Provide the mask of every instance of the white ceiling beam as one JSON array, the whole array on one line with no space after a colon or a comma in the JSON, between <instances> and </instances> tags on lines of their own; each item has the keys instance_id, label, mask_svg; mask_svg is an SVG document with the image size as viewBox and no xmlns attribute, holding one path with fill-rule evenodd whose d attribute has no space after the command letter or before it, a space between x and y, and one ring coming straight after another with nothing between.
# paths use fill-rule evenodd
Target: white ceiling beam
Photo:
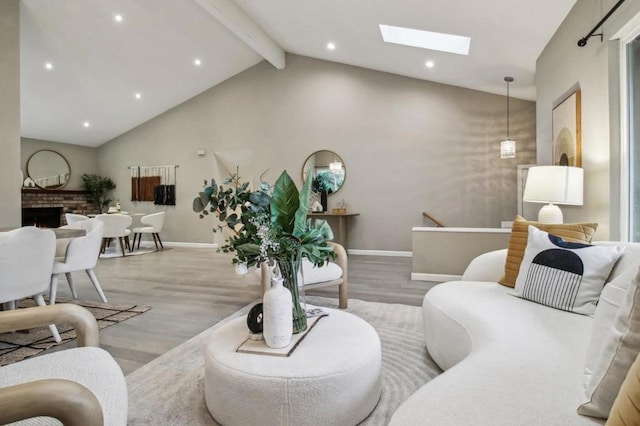
<instances>
[{"instance_id":1,"label":"white ceiling beam","mask_svg":"<svg viewBox=\"0 0 640 426\"><path fill-rule=\"evenodd\" d=\"M283 69L286 63L285 58L285 51L248 15L231 0L193 0L223 25L275 67L278 69Z\"/></svg>"}]
</instances>

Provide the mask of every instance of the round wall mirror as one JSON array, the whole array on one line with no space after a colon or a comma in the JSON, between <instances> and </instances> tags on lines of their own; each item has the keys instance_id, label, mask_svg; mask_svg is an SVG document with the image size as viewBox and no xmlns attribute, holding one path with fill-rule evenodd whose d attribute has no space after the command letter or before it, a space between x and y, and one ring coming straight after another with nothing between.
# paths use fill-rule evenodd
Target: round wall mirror
<instances>
[{"instance_id":1,"label":"round wall mirror","mask_svg":"<svg viewBox=\"0 0 640 426\"><path fill-rule=\"evenodd\" d=\"M51 190L61 189L69 182L71 170L68 161L60 154L51 150L40 150L31 155L27 162L27 174L32 179L36 186L42 189Z\"/></svg>"},{"instance_id":2,"label":"round wall mirror","mask_svg":"<svg viewBox=\"0 0 640 426\"><path fill-rule=\"evenodd\" d=\"M332 194L338 191L344 183L346 176L346 170L344 162L340 156L333 151L325 150L321 150L313 153L307 158L303 166L302 173L303 182L305 181L310 170L311 171L313 180L312 185L312 191L320 193L324 191L328 194Z\"/></svg>"}]
</instances>

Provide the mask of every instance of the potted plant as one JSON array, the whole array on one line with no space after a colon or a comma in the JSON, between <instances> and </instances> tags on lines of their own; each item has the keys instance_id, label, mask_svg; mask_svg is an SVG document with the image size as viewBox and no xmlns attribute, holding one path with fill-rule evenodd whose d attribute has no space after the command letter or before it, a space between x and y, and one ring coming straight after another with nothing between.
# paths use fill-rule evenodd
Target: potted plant
<instances>
[{"instance_id":1,"label":"potted plant","mask_svg":"<svg viewBox=\"0 0 640 426\"><path fill-rule=\"evenodd\" d=\"M335 256L332 247L327 244L333 237L332 230L326 221L308 219L307 214L312 180L310 175L300 193L285 170L278 179L272 189L268 183L262 182L258 191L250 191L248 182L242 183L237 174L232 175L219 186L214 179L203 188L193 202L193 209L201 219L213 214L223 223L212 229L214 233L227 227L233 233L219 250L226 253L236 253L232 261L240 273L246 273L248 267L255 266L262 262L273 264L277 273L284 279L284 284L291 292L294 311L294 333L304 331L306 327L306 317L299 300L298 289L298 273L303 256L319 267Z\"/></svg>"},{"instance_id":2,"label":"potted plant","mask_svg":"<svg viewBox=\"0 0 640 426\"><path fill-rule=\"evenodd\" d=\"M96 204L100 212L102 213L112 200L107 198L109 192L116 188L115 183L110 178L101 176L94 174L83 174L81 177L83 184L83 188L87 193L88 199Z\"/></svg>"},{"instance_id":3,"label":"potted plant","mask_svg":"<svg viewBox=\"0 0 640 426\"><path fill-rule=\"evenodd\" d=\"M314 178L312 184L311 188L313 192L320 193L320 198L323 211L327 211L327 207L328 203L327 198L328 194L332 193L334 188L334 182L329 173L323 173L321 172Z\"/></svg>"}]
</instances>

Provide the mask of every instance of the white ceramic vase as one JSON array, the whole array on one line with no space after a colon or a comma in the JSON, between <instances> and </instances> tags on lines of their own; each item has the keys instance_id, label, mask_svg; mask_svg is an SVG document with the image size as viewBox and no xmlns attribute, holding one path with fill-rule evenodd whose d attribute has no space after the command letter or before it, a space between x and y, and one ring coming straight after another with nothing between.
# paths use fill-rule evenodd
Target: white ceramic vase
<instances>
[{"instance_id":1,"label":"white ceramic vase","mask_svg":"<svg viewBox=\"0 0 640 426\"><path fill-rule=\"evenodd\" d=\"M272 287L266 291L263 297L263 336L268 347L275 348L283 348L290 344L293 332L292 296L289 290L283 286L283 278L272 278Z\"/></svg>"}]
</instances>

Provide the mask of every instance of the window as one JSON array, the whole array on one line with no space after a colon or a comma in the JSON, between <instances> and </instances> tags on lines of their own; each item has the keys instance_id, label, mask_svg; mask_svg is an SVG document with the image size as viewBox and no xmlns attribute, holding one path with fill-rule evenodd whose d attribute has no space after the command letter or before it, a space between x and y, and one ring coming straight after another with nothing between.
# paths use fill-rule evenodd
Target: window
<instances>
[{"instance_id":1,"label":"window","mask_svg":"<svg viewBox=\"0 0 640 426\"><path fill-rule=\"evenodd\" d=\"M628 206L628 217L629 241L640 242L640 37L637 37L626 45L626 71L627 92L626 94L627 104L625 113L627 118L626 122L628 139L628 195L629 199Z\"/></svg>"}]
</instances>

